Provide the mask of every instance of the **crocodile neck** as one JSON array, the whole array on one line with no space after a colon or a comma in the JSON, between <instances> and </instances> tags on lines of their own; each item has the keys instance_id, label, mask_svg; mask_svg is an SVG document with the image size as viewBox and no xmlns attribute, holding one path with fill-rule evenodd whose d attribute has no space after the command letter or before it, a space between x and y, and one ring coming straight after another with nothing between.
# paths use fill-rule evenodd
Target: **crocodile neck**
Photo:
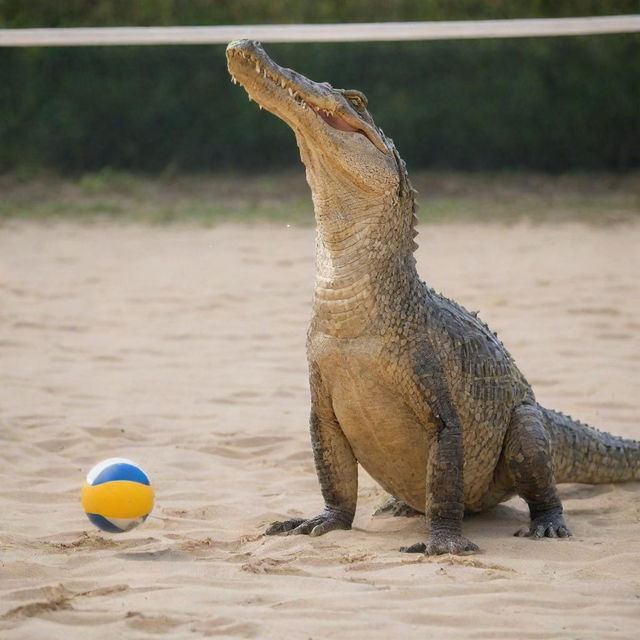
<instances>
[{"instance_id":1,"label":"crocodile neck","mask_svg":"<svg viewBox=\"0 0 640 640\"><path fill-rule=\"evenodd\" d=\"M414 246L410 212L407 225L397 223L407 219L405 204L395 191L375 197L365 197L360 193L325 183L322 189L312 188L317 227L316 246L316 276L314 296L314 328L329 335L342 338L354 338L367 333L377 333L384 324L384 315L393 307L402 306L411 296L415 283L419 282L413 255Z\"/></svg>"}]
</instances>

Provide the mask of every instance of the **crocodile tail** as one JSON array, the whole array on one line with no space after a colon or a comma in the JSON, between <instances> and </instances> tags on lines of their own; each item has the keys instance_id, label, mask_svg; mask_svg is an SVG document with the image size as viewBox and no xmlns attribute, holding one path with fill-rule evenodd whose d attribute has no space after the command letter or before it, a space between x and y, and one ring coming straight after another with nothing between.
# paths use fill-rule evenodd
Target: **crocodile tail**
<instances>
[{"instance_id":1,"label":"crocodile tail","mask_svg":"<svg viewBox=\"0 0 640 640\"><path fill-rule=\"evenodd\" d=\"M615 436L598 430L561 413L552 410L541 408L547 424L547 429L551 437L556 482L599 483L621 482L640 479L640 442Z\"/></svg>"}]
</instances>

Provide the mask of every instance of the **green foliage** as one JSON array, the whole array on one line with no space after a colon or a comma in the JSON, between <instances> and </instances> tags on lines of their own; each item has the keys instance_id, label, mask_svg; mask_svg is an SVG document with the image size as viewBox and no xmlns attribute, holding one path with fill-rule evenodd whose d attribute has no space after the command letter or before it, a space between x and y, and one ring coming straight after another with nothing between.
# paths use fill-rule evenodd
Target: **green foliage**
<instances>
[{"instance_id":1,"label":"green foliage","mask_svg":"<svg viewBox=\"0 0 640 640\"><path fill-rule=\"evenodd\" d=\"M90 0L66 0L62 2L51 0L0 0L0 26L19 28L34 27L121 26L201 25L210 24L265 24L314 22L364 22L525 18L544 17L567 17L589 15L631 14L640 12L640 2L636 0L316 0L309 2L298 0Z\"/></svg>"},{"instance_id":2,"label":"green foliage","mask_svg":"<svg viewBox=\"0 0 640 640\"><path fill-rule=\"evenodd\" d=\"M410 166L470 169L528 168L557 172L573 169L625 170L640 166L640 37L636 35L525 39L267 46L276 60L316 80L366 91L375 120L392 136ZM222 46L0 49L0 170L40 166L66 172L97 171L105 167L152 172L238 168L251 170L297 163L296 143L286 124L248 104L244 90L230 84ZM610 14L640 12L640 1L570 0L458 0L446 2L435 0L318 0L312 4L290 0L251 1L111 0L53 2L49 0L0 0L0 26L21 27L379 21L390 20L476 19Z\"/></svg>"}]
</instances>

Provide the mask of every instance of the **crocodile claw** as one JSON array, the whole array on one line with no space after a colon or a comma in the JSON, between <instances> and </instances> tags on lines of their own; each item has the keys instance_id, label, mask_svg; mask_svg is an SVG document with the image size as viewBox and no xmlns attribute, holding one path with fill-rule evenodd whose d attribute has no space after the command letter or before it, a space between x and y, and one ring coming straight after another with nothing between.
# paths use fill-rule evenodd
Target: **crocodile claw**
<instances>
[{"instance_id":1,"label":"crocodile claw","mask_svg":"<svg viewBox=\"0 0 640 640\"><path fill-rule=\"evenodd\" d=\"M326 509L322 514L310 519L303 519L297 518L285 521L278 521L271 524L265 532L265 535L304 535L317 536L322 535L330 531L338 529L346 530L351 528L352 517L338 511Z\"/></svg>"},{"instance_id":2,"label":"crocodile claw","mask_svg":"<svg viewBox=\"0 0 640 640\"><path fill-rule=\"evenodd\" d=\"M277 521L272 523L265 531L264 535L285 535L292 530L296 528L300 525L306 521L300 518L283 521Z\"/></svg>"},{"instance_id":3,"label":"crocodile claw","mask_svg":"<svg viewBox=\"0 0 640 640\"><path fill-rule=\"evenodd\" d=\"M390 514L396 517L413 517L423 515L423 514L399 499L392 496L389 499L374 511L373 516L377 516L385 514Z\"/></svg>"},{"instance_id":4,"label":"crocodile claw","mask_svg":"<svg viewBox=\"0 0 640 640\"><path fill-rule=\"evenodd\" d=\"M528 537L534 539L541 539L546 537L551 538L564 538L569 537L573 534L566 525L563 517L559 514L551 514L547 515L542 515L532 519L530 526L519 529L514 535L520 537Z\"/></svg>"},{"instance_id":5,"label":"crocodile claw","mask_svg":"<svg viewBox=\"0 0 640 640\"><path fill-rule=\"evenodd\" d=\"M408 547L401 547L400 551L408 553L423 553L426 555L440 555L449 553L456 555L465 555L478 552L479 548L477 545L461 535L453 534L440 534L436 533L431 536L427 543L416 543Z\"/></svg>"}]
</instances>

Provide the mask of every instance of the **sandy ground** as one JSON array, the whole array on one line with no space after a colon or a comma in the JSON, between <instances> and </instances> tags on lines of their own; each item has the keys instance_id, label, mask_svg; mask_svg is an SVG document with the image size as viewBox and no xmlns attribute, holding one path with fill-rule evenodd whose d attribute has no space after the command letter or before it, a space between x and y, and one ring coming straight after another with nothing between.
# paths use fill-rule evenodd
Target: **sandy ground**
<instances>
[{"instance_id":1,"label":"sandy ground","mask_svg":"<svg viewBox=\"0 0 640 640\"><path fill-rule=\"evenodd\" d=\"M574 538L533 542L510 535L527 519L523 502L515 500L465 522L466 534L483 549L478 556L428 558L399 554L398 547L424 538L421 518L371 517L384 494L363 472L355 530L320 537L262 538L266 523L290 515L316 515L321 504L307 432L308 395L304 346L313 276L313 230L270 226L201 228L11 223L0 229L0 514L0 638L18 639L251 637L260 638L637 638L640 619L640 485L563 486L562 495ZM640 375L640 227L450 225L422 228L418 258L422 277L480 314L501 335L544 403L619 434L640 437L638 398ZM131 533L114 536L93 529L80 508L79 491L86 471L110 455L134 458L149 472L158 494L154 517Z\"/></svg>"}]
</instances>

